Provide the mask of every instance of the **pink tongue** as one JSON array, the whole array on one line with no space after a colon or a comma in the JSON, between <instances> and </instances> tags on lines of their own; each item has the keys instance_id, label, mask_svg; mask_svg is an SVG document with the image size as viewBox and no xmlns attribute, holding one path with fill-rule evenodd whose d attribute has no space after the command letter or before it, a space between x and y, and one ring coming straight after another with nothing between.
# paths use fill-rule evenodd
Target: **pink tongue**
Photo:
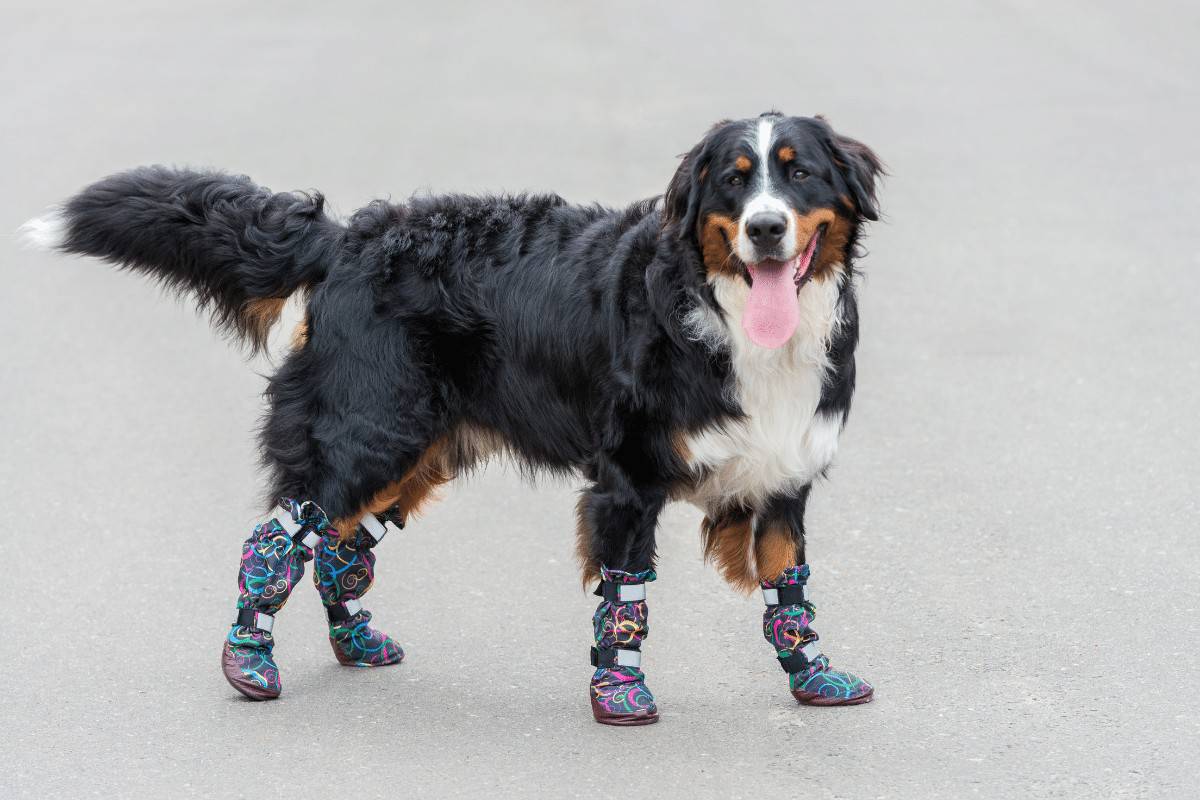
<instances>
[{"instance_id":1,"label":"pink tongue","mask_svg":"<svg viewBox=\"0 0 1200 800\"><path fill-rule=\"evenodd\" d=\"M799 314L795 276L800 256L788 262L768 261L747 265L752 281L749 298L743 315L742 326L750 340L761 347L775 349L786 343L795 331L799 322Z\"/></svg>"}]
</instances>

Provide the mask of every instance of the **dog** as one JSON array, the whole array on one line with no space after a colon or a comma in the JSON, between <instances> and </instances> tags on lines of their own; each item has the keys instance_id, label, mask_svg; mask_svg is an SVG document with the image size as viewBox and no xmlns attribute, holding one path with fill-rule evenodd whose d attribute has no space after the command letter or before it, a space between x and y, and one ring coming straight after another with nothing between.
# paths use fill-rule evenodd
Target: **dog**
<instances>
[{"instance_id":1,"label":"dog","mask_svg":"<svg viewBox=\"0 0 1200 800\"><path fill-rule=\"evenodd\" d=\"M98 257L192 295L219 328L261 349L289 298L299 294L305 310L291 349L265 391L270 409L260 434L271 499L291 498L265 534L288 549L316 530L338 546L389 520L401 525L443 484L500 452L531 470L581 475L589 484L579 500L576 544L585 583L599 582L589 697L596 720L617 725L654 723L659 715L639 664L646 627L645 583L654 578L656 520L667 501L686 500L701 508L704 552L733 586L746 591L762 586L767 603L764 628L800 702L818 706L870 701L873 687L851 674L834 671L816 647L808 596L804 514L811 487L832 463L854 390L858 320L855 264L865 223L880 218L875 186L885 169L869 147L833 130L826 120L773 113L717 124L682 158L663 195L618 209L570 204L555 194L418 196L404 203L374 201L343 223L328 216L321 194L273 193L243 176L151 166L101 179L25 228L31 240L60 252Z\"/></svg>"}]
</instances>

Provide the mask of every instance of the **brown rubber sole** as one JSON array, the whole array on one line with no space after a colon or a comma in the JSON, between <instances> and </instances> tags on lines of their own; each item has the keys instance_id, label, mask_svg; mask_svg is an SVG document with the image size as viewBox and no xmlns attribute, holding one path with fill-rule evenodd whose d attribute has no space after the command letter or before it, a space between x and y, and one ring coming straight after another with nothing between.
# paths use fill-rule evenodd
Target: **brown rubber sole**
<instances>
[{"instance_id":1,"label":"brown rubber sole","mask_svg":"<svg viewBox=\"0 0 1200 800\"><path fill-rule=\"evenodd\" d=\"M260 701L275 699L279 697L279 692L270 690L245 677L237 665L236 658L232 652L229 643L227 642L223 645L221 660L222 673L230 685L241 694L251 700Z\"/></svg>"},{"instance_id":2,"label":"brown rubber sole","mask_svg":"<svg viewBox=\"0 0 1200 800\"><path fill-rule=\"evenodd\" d=\"M378 664L365 663L356 661L346 656L337 644L333 638L329 638L329 642L336 658L340 665L352 667L365 668L388 666L399 664L403 662L403 656L394 661Z\"/></svg>"},{"instance_id":3,"label":"brown rubber sole","mask_svg":"<svg viewBox=\"0 0 1200 800\"><path fill-rule=\"evenodd\" d=\"M846 699L824 696L814 693L795 690L791 692L799 704L820 707L845 706L863 704L869 702L873 699L873 687L867 694L851 699Z\"/></svg>"},{"instance_id":4,"label":"brown rubber sole","mask_svg":"<svg viewBox=\"0 0 1200 800\"><path fill-rule=\"evenodd\" d=\"M589 699L594 717L597 723L614 726L637 726L653 724L659 721L658 711L650 712L640 711L633 714L617 714L607 711L601 707L589 690Z\"/></svg>"}]
</instances>

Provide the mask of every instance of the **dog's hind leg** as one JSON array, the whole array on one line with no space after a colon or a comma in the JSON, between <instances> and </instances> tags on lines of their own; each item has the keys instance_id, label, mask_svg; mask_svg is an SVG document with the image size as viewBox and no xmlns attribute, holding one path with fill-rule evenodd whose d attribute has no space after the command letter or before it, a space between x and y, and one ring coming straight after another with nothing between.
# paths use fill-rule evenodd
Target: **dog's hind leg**
<instances>
[{"instance_id":1,"label":"dog's hind leg","mask_svg":"<svg viewBox=\"0 0 1200 800\"><path fill-rule=\"evenodd\" d=\"M852 705L870 701L873 695L872 685L850 673L831 669L828 658L820 652L817 633L810 627L816 613L806 590L811 568L805 563L804 540L804 515L810 486L804 486L797 492L773 498L755 518L754 533L754 557L766 607L763 619L764 636L774 649L781 665L788 674L790 690L798 702L808 705Z\"/></svg>"},{"instance_id":2,"label":"dog's hind leg","mask_svg":"<svg viewBox=\"0 0 1200 800\"><path fill-rule=\"evenodd\" d=\"M395 407L381 409L390 419L373 420L364 428L372 438L352 445L340 438L337 444L347 452L324 455L318 462L344 465L344 472L322 474L315 482L314 496L336 500L334 526L315 549L314 580L328 618L330 643L339 664L362 667L383 666L399 663L405 654L397 642L371 626L372 614L363 607L361 599L374 583L375 548L392 521L403 525L440 486L452 477L444 436L435 438L435 414L419 412L429 398L412 396L417 388L411 382L407 388L411 398ZM351 481L343 480L343 475L354 477Z\"/></svg>"},{"instance_id":3,"label":"dog's hind leg","mask_svg":"<svg viewBox=\"0 0 1200 800\"><path fill-rule=\"evenodd\" d=\"M402 437L387 437L382 421L371 427L383 452L391 454L390 463L382 470L371 447L351 447L353 452L362 456L357 460L348 460L345 454L319 459L323 463L349 464L344 474L354 477L353 486L346 488L340 474L325 476L315 483L314 497L356 498L352 501L337 500L334 522L315 549L314 580L328 618L330 644L337 659L342 665L364 667L398 664L405 654L397 642L371 625L372 615L360 601L374 583L375 554L373 550L394 521L402 525L439 486L451 478L448 463L443 459L444 439L433 439L431 426L417 438L413 438L423 421L410 414L418 399L398 409L392 409L393 425L398 421L406 434ZM384 476L399 478L385 482ZM370 483L363 477L375 475Z\"/></svg>"},{"instance_id":4,"label":"dog's hind leg","mask_svg":"<svg viewBox=\"0 0 1200 800\"><path fill-rule=\"evenodd\" d=\"M222 649L222 671L229 683L242 694L254 701L278 698L282 688L278 668L273 657L275 615L280 611L303 575L305 563L313 558L313 550L321 541L328 522L312 504L287 500L268 522L258 525L243 546L239 572L239 595L235 617Z\"/></svg>"},{"instance_id":5,"label":"dog's hind leg","mask_svg":"<svg viewBox=\"0 0 1200 800\"><path fill-rule=\"evenodd\" d=\"M274 613L281 608L303 572L305 562L316 556L315 581L330 618L330 636L335 654L342 663L377 665L397 663L403 655L399 645L369 626L371 617L358 600L372 584L375 567L371 548L381 536L376 517L363 515L387 510L373 505L384 501L389 506L420 494L411 486L393 498L388 487L411 478L439 437L441 415L434 409L434 395L407 352L402 332L363 322L356 331L336 330L309 320L308 335L271 380L267 394L272 408L262 430L263 457L271 472L272 497L288 499L289 512L258 528L244 547L237 620L226 641L222 662L228 682L248 697L267 700L280 693L279 672L272 657ZM355 352L344 352L345 341L354 341Z\"/></svg>"},{"instance_id":6,"label":"dog's hind leg","mask_svg":"<svg viewBox=\"0 0 1200 800\"><path fill-rule=\"evenodd\" d=\"M594 646L591 651L591 664L596 668L589 685L589 700L596 721L612 725L642 725L658 721L658 710L641 668L641 646L649 631L645 584L654 580L654 539L658 516L666 500L665 490L636 486L625 472L609 468L600 468L601 478L581 500L579 507L580 550L585 562L585 581L597 570L600 581L594 593L603 599L593 615Z\"/></svg>"},{"instance_id":7,"label":"dog's hind leg","mask_svg":"<svg viewBox=\"0 0 1200 800\"><path fill-rule=\"evenodd\" d=\"M398 663L405 657L402 648L387 635L371 627L372 614L362 606L361 598L373 586L375 557L373 549L395 522L401 527L441 485L451 478L450 466L445 459L444 440L439 440L426 450L402 479L382 488L366 506L358 522L341 526L353 531L348 537L345 532L324 537L315 552L314 581L328 616L330 642L336 658L342 665L362 667L384 666Z\"/></svg>"},{"instance_id":8,"label":"dog's hind leg","mask_svg":"<svg viewBox=\"0 0 1200 800\"><path fill-rule=\"evenodd\" d=\"M314 582L326 611L329 627L329 639L335 656L342 665L362 667L384 666L399 663L404 657L403 648L389 636L371 626L372 614L362 606L361 597L373 586L375 558L373 550L387 530L387 524L371 514L366 514L355 527L352 537L336 534L323 537L315 551Z\"/></svg>"}]
</instances>

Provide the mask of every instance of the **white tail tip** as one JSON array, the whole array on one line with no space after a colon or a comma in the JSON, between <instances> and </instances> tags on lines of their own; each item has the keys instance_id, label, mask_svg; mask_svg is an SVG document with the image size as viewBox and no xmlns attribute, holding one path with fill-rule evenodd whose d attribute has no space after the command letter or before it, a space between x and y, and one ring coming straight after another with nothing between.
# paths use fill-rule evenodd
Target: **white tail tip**
<instances>
[{"instance_id":1,"label":"white tail tip","mask_svg":"<svg viewBox=\"0 0 1200 800\"><path fill-rule=\"evenodd\" d=\"M55 209L42 216L29 220L18 229L18 233L22 241L27 247L45 250L56 250L61 248L65 242L67 230L67 218L61 209Z\"/></svg>"}]
</instances>

